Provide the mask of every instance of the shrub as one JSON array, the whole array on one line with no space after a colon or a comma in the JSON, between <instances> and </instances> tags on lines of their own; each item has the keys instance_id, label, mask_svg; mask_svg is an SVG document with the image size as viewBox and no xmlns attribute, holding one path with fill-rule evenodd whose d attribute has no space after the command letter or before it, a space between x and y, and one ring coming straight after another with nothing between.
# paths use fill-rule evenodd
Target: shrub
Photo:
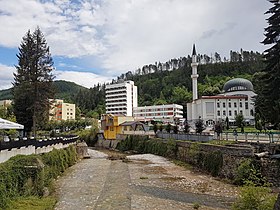
<instances>
[{"instance_id":1,"label":"shrub","mask_svg":"<svg viewBox=\"0 0 280 210\"><path fill-rule=\"evenodd\" d=\"M233 205L233 210L264 210L273 209L274 204L276 200L276 195L272 194L270 189L266 187L245 186L241 188L241 191L237 200Z\"/></svg>"},{"instance_id":2,"label":"shrub","mask_svg":"<svg viewBox=\"0 0 280 210\"><path fill-rule=\"evenodd\" d=\"M169 140L167 144L161 140L153 139L148 139L148 137L140 136L134 136L130 135L126 139L119 142L116 148L121 151L130 151L128 150L136 151L140 153L150 153L162 156L169 157L176 157L177 149L176 142L173 140Z\"/></svg>"},{"instance_id":3,"label":"shrub","mask_svg":"<svg viewBox=\"0 0 280 210\"><path fill-rule=\"evenodd\" d=\"M234 179L234 184L241 185L248 185L263 186L268 184L265 178L261 175L260 168L256 162L250 159L244 159L240 164L237 169L235 178Z\"/></svg>"},{"instance_id":4,"label":"shrub","mask_svg":"<svg viewBox=\"0 0 280 210\"><path fill-rule=\"evenodd\" d=\"M98 139L97 136L98 131L98 127L96 123L93 123L91 128L87 130L80 130L77 134L81 140L86 142L88 146L94 146Z\"/></svg>"},{"instance_id":5,"label":"shrub","mask_svg":"<svg viewBox=\"0 0 280 210\"><path fill-rule=\"evenodd\" d=\"M54 150L48 153L40 155L18 155L11 158L7 161L0 164L0 208L6 208L9 200L22 196L24 197L29 196L43 196L43 187L49 187L53 178L55 178L60 174L68 167L74 164L77 157L76 150L74 146L69 146L68 148L59 150Z\"/></svg>"},{"instance_id":6,"label":"shrub","mask_svg":"<svg viewBox=\"0 0 280 210\"><path fill-rule=\"evenodd\" d=\"M169 139L167 143L166 155L167 157L176 158L178 149L177 145L174 139Z\"/></svg>"},{"instance_id":7,"label":"shrub","mask_svg":"<svg viewBox=\"0 0 280 210\"><path fill-rule=\"evenodd\" d=\"M223 156L221 152L219 151L213 151L215 152L206 153L205 159L204 162L205 162L204 165L205 170L211 173L212 176L217 176L219 173L223 165Z\"/></svg>"}]
</instances>

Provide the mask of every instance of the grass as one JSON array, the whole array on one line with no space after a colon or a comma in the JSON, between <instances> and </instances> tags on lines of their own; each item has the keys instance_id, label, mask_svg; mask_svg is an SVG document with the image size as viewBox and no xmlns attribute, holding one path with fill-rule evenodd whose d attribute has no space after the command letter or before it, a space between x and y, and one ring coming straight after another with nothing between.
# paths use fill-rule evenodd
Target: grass
<instances>
[{"instance_id":1,"label":"grass","mask_svg":"<svg viewBox=\"0 0 280 210\"><path fill-rule=\"evenodd\" d=\"M21 197L10 201L7 210L32 210L53 210L56 203L56 199L55 198L50 196L42 198L35 196L31 196L27 197Z\"/></svg>"},{"instance_id":2,"label":"grass","mask_svg":"<svg viewBox=\"0 0 280 210\"><path fill-rule=\"evenodd\" d=\"M228 140L212 140L210 141L204 144L222 145L236 144L237 142L236 141Z\"/></svg>"},{"instance_id":3,"label":"grass","mask_svg":"<svg viewBox=\"0 0 280 210\"><path fill-rule=\"evenodd\" d=\"M172 162L176 165L183 167L188 170L192 170L193 168L193 166L185 162L178 160L174 160L176 159L172 160Z\"/></svg>"}]
</instances>

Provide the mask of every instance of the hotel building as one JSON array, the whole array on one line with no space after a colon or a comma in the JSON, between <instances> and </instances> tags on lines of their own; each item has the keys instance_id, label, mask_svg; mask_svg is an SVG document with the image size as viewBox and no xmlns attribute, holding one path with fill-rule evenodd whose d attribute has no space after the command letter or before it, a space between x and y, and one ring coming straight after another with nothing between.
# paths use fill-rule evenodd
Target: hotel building
<instances>
[{"instance_id":1,"label":"hotel building","mask_svg":"<svg viewBox=\"0 0 280 210\"><path fill-rule=\"evenodd\" d=\"M120 115L129 116L133 116L133 108L138 106L137 86L135 86L133 81L125 81L123 82L114 84L106 85L105 91L106 97L106 114Z\"/></svg>"}]
</instances>

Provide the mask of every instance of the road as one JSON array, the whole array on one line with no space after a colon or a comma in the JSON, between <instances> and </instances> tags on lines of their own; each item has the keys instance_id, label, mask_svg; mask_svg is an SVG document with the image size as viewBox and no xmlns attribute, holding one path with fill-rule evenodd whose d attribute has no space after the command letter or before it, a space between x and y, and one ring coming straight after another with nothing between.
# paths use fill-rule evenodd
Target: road
<instances>
[{"instance_id":1,"label":"road","mask_svg":"<svg viewBox=\"0 0 280 210\"><path fill-rule=\"evenodd\" d=\"M164 158L154 155L149 154L128 156L123 161L118 158L110 158L115 160L110 160L107 154L99 151L89 150L91 158L82 160L72 167L61 177L57 180L56 189L58 196L58 202L55 208L57 210L88 210L92 209L101 210L125 210L178 209L194 209L194 205L200 205L199 209L210 210L219 209L217 210L230 209L231 204L237 195L237 188L214 179L213 177L194 172L178 166ZM116 157L113 155L109 154L110 157Z\"/></svg>"}]
</instances>

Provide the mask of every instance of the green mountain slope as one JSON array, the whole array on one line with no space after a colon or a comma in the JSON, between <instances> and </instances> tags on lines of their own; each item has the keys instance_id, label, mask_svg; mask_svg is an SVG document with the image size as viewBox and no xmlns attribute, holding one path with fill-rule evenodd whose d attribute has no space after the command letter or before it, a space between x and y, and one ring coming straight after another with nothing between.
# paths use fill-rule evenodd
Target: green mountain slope
<instances>
[{"instance_id":1,"label":"green mountain slope","mask_svg":"<svg viewBox=\"0 0 280 210\"><path fill-rule=\"evenodd\" d=\"M74 98L76 94L77 95L79 91L84 91L88 90L88 89L73 82L66 81L60 80L56 80L58 81L54 81L54 86L56 93L55 98L63 99L67 102L74 102ZM12 91L12 88L4 90L0 90L0 100L11 99L13 98L11 91Z\"/></svg>"},{"instance_id":2,"label":"green mountain slope","mask_svg":"<svg viewBox=\"0 0 280 210\"><path fill-rule=\"evenodd\" d=\"M12 88L8 88L10 89L0 90L0 100L12 99L13 97L11 93Z\"/></svg>"}]
</instances>

